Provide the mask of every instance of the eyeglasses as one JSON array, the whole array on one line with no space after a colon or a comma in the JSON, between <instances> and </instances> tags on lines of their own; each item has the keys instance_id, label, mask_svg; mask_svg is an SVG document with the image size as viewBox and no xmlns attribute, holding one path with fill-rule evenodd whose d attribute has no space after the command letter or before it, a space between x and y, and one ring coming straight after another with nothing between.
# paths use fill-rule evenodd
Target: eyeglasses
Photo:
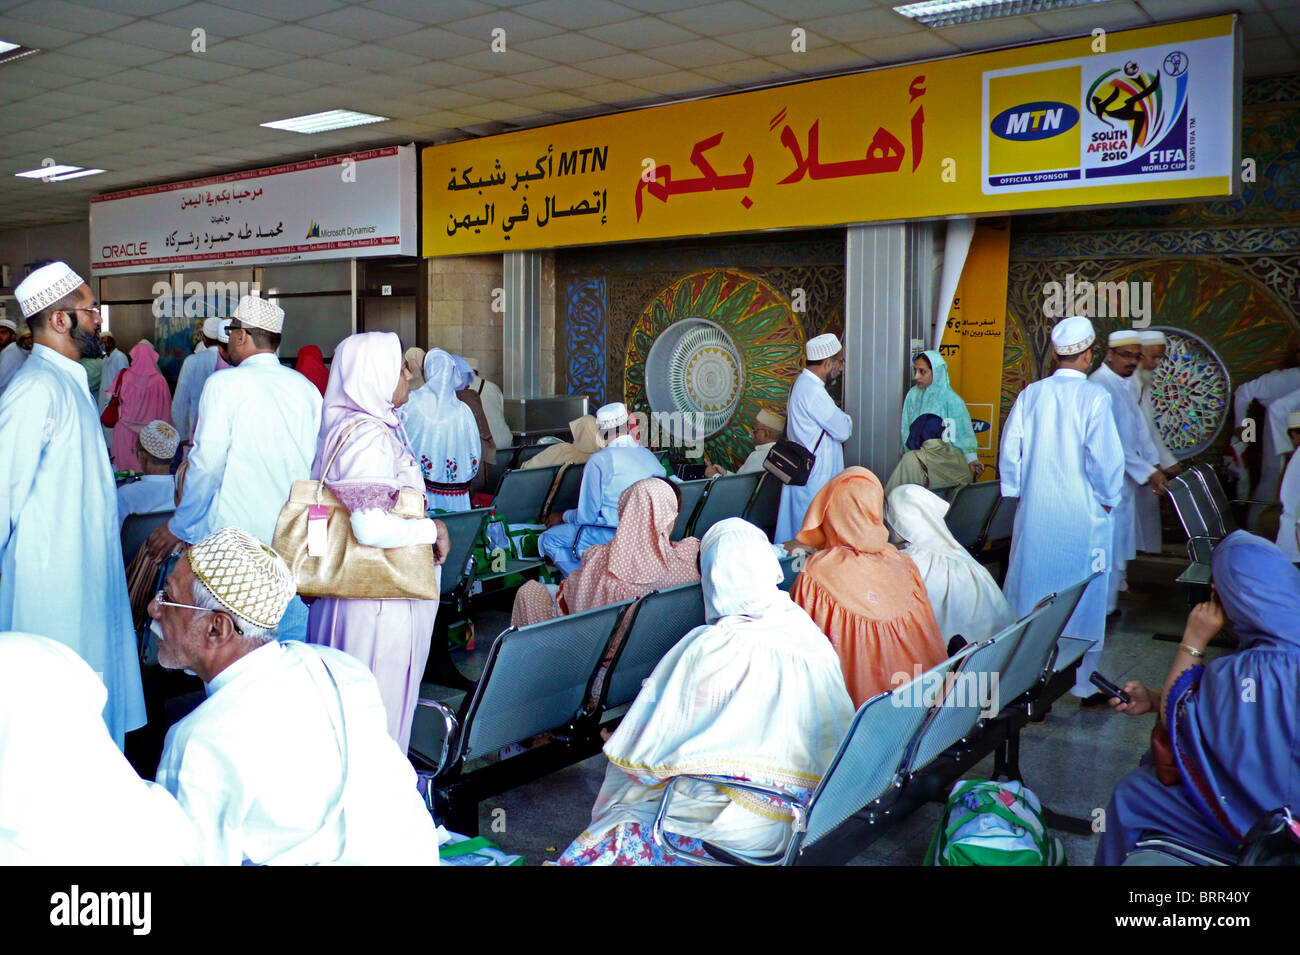
<instances>
[{"instance_id":1,"label":"eyeglasses","mask_svg":"<svg viewBox=\"0 0 1300 955\"><path fill-rule=\"evenodd\" d=\"M91 306L83 307L76 307L68 309L65 311L74 312L91 312L97 315L102 314L102 304L96 301Z\"/></svg>"},{"instance_id":2,"label":"eyeglasses","mask_svg":"<svg viewBox=\"0 0 1300 955\"><path fill-rule=\"evenodd\" d=\"M161 606L170 606L187 609L191 609L205 613L222 613L222 611L213 610L209 608L175 602L166 599L165 589L159 589L150 603L155 603ZM238 624L230 614L225 614L231 618L232 625L236 633L243 637L243 632Z\"/></svg>"}]
</instances>

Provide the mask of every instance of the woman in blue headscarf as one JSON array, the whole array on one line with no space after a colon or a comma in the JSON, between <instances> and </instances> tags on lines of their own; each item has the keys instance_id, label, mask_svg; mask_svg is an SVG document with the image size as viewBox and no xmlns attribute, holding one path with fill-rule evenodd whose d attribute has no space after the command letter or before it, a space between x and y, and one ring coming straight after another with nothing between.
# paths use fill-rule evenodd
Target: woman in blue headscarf
<instances>
[{"instance_id":1,"label":"woman in blue headscarf","mask_svg":"<svg viewBox=\"0 0 1300 955\"><path fill-rule=\"evenodd\" d=\"M1190 613L1183 639L1163 690L1153 690L1136 681L1124 685L1133 702L1112 706L1131 715L1156 710L1160 724L1156 740L1167 739L1173 760L1160 760L1170 785L1162 784L1153 766L1144 766L1120 781L1106 813L1106 828L1096 858L1097 865L1120 865L1143 833L1165 834L1220 855L1232 856L1247 831L1264 814L1283 805L1300 806L1300 594L1300 573L1271 541L1237 530L1217 545L1211 567L1218 601L1200 604ZM1232 622L1238 641L1238 651L1204 664L1204 648L1222 625L1225 617Z\"/></svg>"},{"instance_id":2,"label":"woman in blue headscarf","mask_svg":"<svg viewBox=\"0 0 1300 955\"><path fill-rule=\"evenodd\" d=\"M950 444L962 452L974 477L978 478L985 468L979 461L974 431L966 404L950 385L946 361L937 350L929 350L916 355L912 362L913 386L906 395L903 407L900 433L902 440L907 441L912 424L918 416L925 414L936 415L943 420L946 433L951 435ZM947 431L950 421L952 431Z\"/></svg>"}]
</instances>

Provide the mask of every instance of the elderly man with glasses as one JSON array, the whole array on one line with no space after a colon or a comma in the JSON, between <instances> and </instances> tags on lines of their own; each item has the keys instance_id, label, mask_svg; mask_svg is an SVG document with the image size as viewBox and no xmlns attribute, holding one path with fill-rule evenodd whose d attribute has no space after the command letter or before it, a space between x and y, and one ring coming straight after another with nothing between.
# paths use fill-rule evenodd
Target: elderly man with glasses
<instances>
[{"instance_id":1,"label":"elderly man with glasses","mask_svg":"<svg viewBox=\"0 0 1300 955\"><path fill-rule=\"evenodd\" d=\"M151 556L161 560L183 542L192 543L225 526L240 527L267 545L272 542L279 512L287 500L294 481L309 479L320 427L322 395L303 375L281 365L276 354L286 313L275 304L253 295L242 296L230 320L228 350L233 367L213 374L203 386L180 504L171 520L152 534L146 545ZM306 634L307 607L294 595L280 628L283 639L304 639Z\"/></svg>"},{"instance_id":2,"label":"elderly man with glasses","mask_svg":"<svg viewBox=\"0 0 1300 955\"><path fill-rule=\"evenodd\" d=\"M56 262L33 271L14 291L34 339L32 355L14 376L0 401L0 589L0 628L44 635L74 649L101 677L109 693L103 715L116 744L123 747L125 733L145 723L145 710L119 537L115 486L95 404L80 359L101 356L99 309L87 284L63 262Z\"/></svg>"},{"instance_id":3,"label":"elderly man with glasses","mask_svg":"<svg viewBox=\"0 0 1300 955\"><path fill-rule=\"evenodd\" d=\"M278 554L244 531L227 526L197 543L181 558L150 607L162 667L193 671L206 685L206 700L169 731L156 780L174 795L196 828L203 864L437 864L437 838L434 823L418 792L414 771L390 735L377 684L367 667L340 650L297 642L281 643L275 633L294 590L293 575Z\"/></svg>"}]
</instances>

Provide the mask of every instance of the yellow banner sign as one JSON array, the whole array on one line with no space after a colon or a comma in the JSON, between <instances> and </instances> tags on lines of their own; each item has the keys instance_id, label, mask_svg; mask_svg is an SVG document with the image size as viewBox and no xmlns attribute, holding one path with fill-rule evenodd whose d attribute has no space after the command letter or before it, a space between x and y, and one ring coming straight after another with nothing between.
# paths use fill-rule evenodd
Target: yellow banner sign
<instances>
[{"instance_id":1,"label":"yellow banner sign","mask_svg":"<svg viewBox=\"0 0 1300 955\"><path fill-rule=\"evenodd\" d=\"M1237 90L1235 16L1225 16L881 70L647 109L423 149L423 254L430 256L515 250L720 233L1145 201L1166 202L1231 195L1235 184Z\"/></svg>"},{"instance_id":2,"label":"yellow banner sign","mask_svg":"<svg viewBox=\"0 0 1300 955\"><path fill-rule=\"evenodd\" d=\"M999 431L1010 239L1009 219L978 223L949 311L939 350L947 363L951 387L964 399L971 417L979 459L986 465L996 465L999 451Z\"/></svg>"}]
</instances>

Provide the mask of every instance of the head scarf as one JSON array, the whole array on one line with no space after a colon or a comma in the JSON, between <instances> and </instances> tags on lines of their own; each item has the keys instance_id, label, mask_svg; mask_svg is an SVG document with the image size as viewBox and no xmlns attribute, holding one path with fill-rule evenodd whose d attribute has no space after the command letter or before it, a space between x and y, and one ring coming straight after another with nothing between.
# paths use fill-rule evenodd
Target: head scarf
<instances>
[{"instance_id":1,"label":"head scarf","mask_svg":"<svg viewBox=\"0 0 1300 955\"><path fill-rule=\"evenodd\" d=\"M682 773L739 777L809 793L823 775L853 715L836 656L818 628L778 588L780 569L764 534L737 517L714 524L702 543L703 588L712 623L692 630L660 661L604 750L618 774L611 770L593 815L592 831L640 808L652 816L662 791L655 784ZM744 812L743 819L728 819L725 810L711 829L722 844L735 844L723 835L730 825L761 828L763 822ZM772 821L773 806L733 791L728 796Z\"/></svg>"},{"instance_id":2,"label":"head scarf","mask_svg":"<svg viewBox=\"0 0 1300 955\"><path fill-rule=\"evenodd\" d=\"M460 484L469 482L478 471L481 454L479 429L472 410L456 397L459 376L452 355L440 349L431 349L425 357L423 368L425 385L413 393L402 414L424 479L441 484Z\"/></svg>"},{"instance_id":3,"label":"head scarf","mask_svg":"<svg viewBox=\"0 0 1300 955\"><path fill-rule=\"evenodd\" d=\"M455 366L456 372L459 377L455 389L457 391L464 390L472 384L475 374L473 370L465 358L459 355L453 355L452 358Z\"/></svg>"},{"instance_id":4,"label":"head scarf","mask_svg":"<svg viewBox=\"0 0 1300 955\"><path fill-rule=\"evenodd\" d=\"M676 495L665 479L651 478L636 482L623 490L618 503L618 527L610 544L594 545L583 551L581 567L563 582L560 594L563 608L567 613L575 613L642 596L652 591L694 582L700 578L697 564L700 542L694 537L672 543L670 537L679 512Z\"/></svg>"},{"instance_id":5,"label":"head scarf","mask_svg":"<svg viewBox=\"0 0 1300 955\"><path fill-rule=\"evenodd\" d=\"M587 415L569 422L569 426L573 437L573 442L557 442L527 460L521 467L525 469L558 465L566 465L583 463L593 454L601 448L595 416Z\"/></svg>"},{"instance_id":6,"label":"head scarf","mask_svg":"<svg viewBox=\"0 0 1300 955\"><path fill-rule=\"evenodd\" d=\"M414 459L407 447L393 400L401 369L402 357L398 335L386 332L373 332L350 335L337 346L322 407L321 426L312 472L313 478L322 479L350 511L369 506L389 510L395 506L399 489L424 490ZM328 474L323 473L336 449L338 453Z\"/></svg>"},{"instance_id":7,"label":"head scarf","mask_svg":"<svg viewBox=\"0 0 1300 955\"><path fill-rule=\"evenodd\" d=\"M158 353L147 340L141 340L130 351L130 364L123 374L118 393L121 398L118 421L114 428L113 451L114 464L120 469L140 470L141 466L136 451L136 435L151 421L158 419L171 421L171 392L165 379L158 369Z\"/></svg>"},{"instance_id":8,"label":"head scarf","mask_svg":"<svg viewBox=\"0 0 1300 955\"><path fill-rule=\"evenodd\" d=\"M1166 722L1184 785L1207 818L1217 823L1231 841L1238 841L1264 813L1283 805L1300 805L1300 606L1300 574L1273 543L1239 529L1218 544L1212 558L1213 581L1225 613L1237 633L1239 650L1186 671L1171 689L1165 704Z\"/></svg>"},{"instance_id":9,"label":"head scarf","mask_svg":"<svg viewBox=\"0 0 1300 955\"><path fill-rule=\"evenodd\" d=\"M321 350L317 345L308 345L300 349L297 354L295 364L295 369L309 379L317 388L323 396L326 392L329 378L329 370L325 364Z\"/></svg>"},{"instance_id":10,"label":"head scarf","mask_svg":"<svg viewBox=\"0 0 1300 955\"><path fill-rule=\"evenodd\" d=\"M14 631L0 633L0 814L0 865L29 864L68 866L109 865L175 865L197 856L195 831L178 804L162 787L140 779L114 744L102 716L107 690L88 665L70 648L44 637Z\"/></svg>"},{"instance_id":11,"label":"head scarf","mask_svg":"<svg viewBox=\"0 0 1300 955\"><path fill-rule=\"evenodd\" d=\"M425 380L423 372L423 364L426 353L424 349L414 346L407 349L404 356L404 363L411 376L411 386L412 392L424 386Z\"/></svg>"},{"instance_id":12,"label":"head scarf","mask_svg":"<svg viewBox=\"0 0 1300 955\"><path fill-rule=\"evenodd\" d=\"M891 491L887 500L888 524L907 542L903 552L915 563L922 578L942 636L945 640L959 633L972 643L988 638L1012 622L1014 615L1005 597L988 571L954 539L944 520L950 504L928 490L916 484L904 484Z\"/></svg>"},{"instance_id":13,"label":"head scarf","mask_svg":"<svg viewBox=\"0 0 1300 955\"><path fill-rule=\"evenodd\" d=\"M918 416L928 413L938 415L945 423L951 419L954 429L954 438L951 443L965 453L974 453L977 449L969 412L964 401L950 386L947 362L937 350L928 350L922 353L930 363L933 374L932 384L923 389L912 385L905 398L902 415L901 435L904 440L908 439L909 426Z\"/></svg>"},{"instance_id":14,"label":"head scarf","mask_svg":"<svg viewBox=\"0 0 1300 955\"><path fill-rule=\"evenodd\" d=\"M919 450L925 441L938 438L942 439L945 430L943 419L937 415L930 413L920 415L911 423L905 445L908 450Z\"/></svg>"},{"instance_id":15,"label":"head scarf","mask_svg":"<svg viewBox=\"0 0 1300 955\"><path fill-rule=\"evenodd\" d=\"M880 482L870 470L852 466L833 479L813 498L797 540L818 548L796 580L791 595L829 637L841 659L849 692L856 706L896 685L898 673L911 677L917 664L924 671L944 660L947 653L917 565L888 543L888 532L883 521L884 499Z\"/></svg>"},{"instance_id":16,"label":"head scarf","mask_svg":"<svg viewBox=\"0 0 1300 955\"><path fill-rule=\"evenodd\" d=\"M740 518L728 518L713 525L701 541L701 574L707 621L712 623L729 616L760 616L773 606L787 601L788 597L779 587L785 576L765 534L754 525Z\"/></svg>"}]
</instances>

